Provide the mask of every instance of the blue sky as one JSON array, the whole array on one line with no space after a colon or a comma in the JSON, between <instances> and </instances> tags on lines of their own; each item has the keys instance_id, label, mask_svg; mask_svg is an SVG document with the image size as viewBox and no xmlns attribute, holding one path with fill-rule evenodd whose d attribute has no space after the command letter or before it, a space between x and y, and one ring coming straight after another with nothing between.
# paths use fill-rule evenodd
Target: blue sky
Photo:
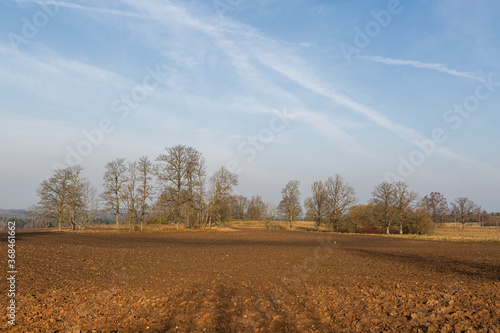
<instances>
[{"instance_id":1,"label":"blue sky","mask_svg":"<svg viewBox=\"0 0 500 333\"><path fill-rule=\"evenodd\" d=\"M373 187L385 180L405 180L422 196L438 190L450 201L465 195L488 211L500 211L500 130L500 37L500 3L493 1L314 1L232 0L200 1L22 1L8 0L0 3L0 143L0 208L25 208L37 201L35 190L41 181L51 176L55 167L78 161L94 184L100 186L105 163L121 156L133 161L144 154L154 159L167 147L182 143L196 148L205 154L211 173L224 164L239 172L238 194L249 196L260 194L264 200L279 203L281 188L291 179L301 180L302 199L309 195L310 183L340 174L355 188L361 203L369 201Z\"/></svg>"}]
</instances>

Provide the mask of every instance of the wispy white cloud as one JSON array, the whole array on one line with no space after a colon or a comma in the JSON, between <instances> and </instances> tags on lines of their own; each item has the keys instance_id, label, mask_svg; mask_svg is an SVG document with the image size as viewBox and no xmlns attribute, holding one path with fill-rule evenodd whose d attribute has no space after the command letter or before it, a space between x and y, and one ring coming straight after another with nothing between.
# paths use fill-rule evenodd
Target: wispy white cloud
<instances>
[{"instance_id":1,"label":"wispy white cloud","mask_svg":"<svg viewBox=\"0 0 500 333\"><path fill-rule=\"evenodd\" d=\"M30 3L42 5L46 5L48 4L53 5L57 5L57 7L77 10L81 12L91 13L96 14L115 15L131 17L143 19L147 19L149 17L140 13L136 13L122 10L113 9L96 7L80 5L79 4L62 1L52 1L30 0L9 0L9 1L22 4L30 4Z\"/></svg>"},{"instance_id":2,"label":"wispy white cloud","mask_svg":"<svg viewBox=\"0 0 500 333\"><path fill-rule=\"evenodd\" d=\"M253 54L261 63L276 71L305 88L319 95L327 98L340 105L344 106L353 111L365 117L380 126L388 130L408 142L412 142L417 139L421 140L424 136L413 129L395 122L368 106L353 100L347 96L342 95L334 91L330 84L320 79L313 73L308 64L298 57L288 54L284 55L269 48L265 49L260 48L255 50ZM274 42L266 38L264 42L268 45ZM277 46L275 49L280 50Z\"/></svg>"},{"instance_id":3,"label":"wispy white cloud","mask_svg":"<svg viewBox=\"0 0 500 333\"><path fill-rule=\"evenodd\" d=\"M428 69L440 72L454 76L459 77L475 80L481 79L479 75L473 73L465 72L458 71L450 68L447 65L438 63L428 63L419 61L389 58L377 56L372 56L362 55L357 58L360 59L375 62L388 65L401 66L407 66L424 69Z\"/></svg>"},{"instance_id":4,"label":"wispy white cloud","mask_svg":"<svg viewBox=\"0 0 500 333\"><path fill-rule=\"evenodd\" d=\"M173 19L181 24L210 36L222 52L231 58L233 67L238 73L240 78L250 89L270 95L280 96L284 99L288 100L291 104L303 107L302 103L297 98L270 81L268 76L252 64L256 58L256 54L265 50L262 46L249 53L250 44L241 45L234 40L241 39L263 40L253 27L248 27L242 24L230 23L226 20L223 26L216 26L194 17L184 9L168 3L160 3L144 1L140 3L133 2L128 4L138 6L140 10L147 12L155 19L165 25L171 24ZM341 147L354 153L367 154L354 137L346 132L323 116L310 110L301 109L298 114L300 120L312 126L328 137L335 139ZM272 108L252 101L252 105L248 110L254 110L258 112L271 112ZM168 16L170 20L164 20Z\"/></svg>"},{"instance_id":5,"label":"wispy white cloud","mask_svg":"<svg viewBox=\"0 0 500 333\"><path fill-rule=\"evenodd\" d=\"M180 2L119 0L113 3L122 9L105 8L97 1L79 4L63 1L56 2L59 6L104 22L120 22L121 30L129 29L128 34L156 56L173 61L179 73L172 77L173 83L165 89L153 92L150 97L154 102L141 109L141 117L155 124L149 128L161 127L171 129L161 134L161 141L185 140L196 136L207 143L203 151L214 150L213 154L225 159L234 157L234 151L228 148L229 143L248 137L231 128L212 130L211 124L202 124L203 129L196 131L198 127L183 111L211 113L216 116L231 112L242 114L242 122L251 118L265 119L266 114L272 115L272 108L286 106L294 113L296 121L304 128L311 128L343 150L373 161L359 142L362 138L358 133L356 120L362 121L364 126L378 127L411 144L426 137L410 125L395 121L357 95L339 92L335 87L335 77L326 78L319 72L321 68L303 57L301 50L315 48L314 44L306 43L299 44L268 37L253 27L234 21L229 17L218 21L214 12L212 16L200 11L191 11ZM126 92L137 83L108 70L58 56L47 51L38 53L37 57L19 51L9 50L0 44L0 58L9 60L13 66L6 64L0 67L0 76L30 92L56 99L64 98L79 103L85 99L72 97L80 90L94 97L105 86L115 86ZM198 89L199 82L204 80L211 60L236 77L238 87L234 89L218 88L226 94L223 98L211 96L211 89ZM475 80L480 77L476 74L454 70L443 64L369 56L361 56L361 60L396 66L404 66L432 70L458 77ZM441 146L436 148L436 155L498 176L500 172L491 166ZM306 99L295 91L306 91L327 100L325 108L306 107ZM71 87L70 94L62 96L50 93L43 88L57 89L57 83ZM130 145L129 138L123 135L123 140L116 140L123 146L121 151L126 152ZM343 122L336 119L338 110L349 111ZM42 4L39 0L12 0L12 2ZM253 126L259 129L257 122L245 125L252 136ZM291 136L278 137L277 144L284 144ZM120 128L130 126L128 134L134 131L132 121L128 124L120 124ZM118 97L108 91L101 97L113 99ZM221 140L219 136L231 137L231 131L239 134L232 136L233 140ZM184 137L176 134L180 131L186 132L186 127L192 131ZM293 87L293 92L287 90L288 81ZM136 144L133 149L141 150L140 144ZM207 62L207 54L214 55ZM24 66L27 70L16 72ZM118 128L116 135L122 134Z\"/></svg>"},{"instance_id":6,"label":"wispy white cloud","mask_svg":"<svg viewBox=\"0 0 500 333\"><path fill-rule=\"evenodd\" d=\"M221 50L232 59L232 65L249 87L270 91L282 95L287 93L281 88L270 83L268 77L252 64L256 61L287 77L294 82L309 90L357 113L409 143L415 145L415 141L422 141L426 136L414 129L394 121L372 108L335 91L328 82L323 81L313 71L310 65L288 48L288 43L263 36L255 28L228 19L220 24L212 24L207 20L194 16L184 8L177 6L172 3L160 3L152 1L137 2L129 0L123 0L127 5L135 7L140 11L147 14L156 21L168 26L173 21L210 36ZM363 151L354 137L330 122L325 122L325 118L309 109L307 117L303 117L310 124L314 126L323 133L330 132L345 143L345 147L358 152ZM476 80L478 76L470 73L460 72L449 68L442 64L426 63L415 61L401 60L378 57L369 57L364 60L376 61L394 65L404 65L435 70L449 74ZM455 153L448 149L436 149L440 155L453 160L463 162L465 158L470 163L485 166L484 164ZM498 172L495 168L489 167L490 171Z\"/></svg>"},{"instance_id":7,"label":"wispy white cloud","mask_svg":"<svg viewBox=\"0 0 500 333\"><path fill-rule=\"evenodd\" d=\"M485 162L476 160L467 156L463 154L452 151L450 148L443 146L437 146L436 149L437 153L449 159L471 166L477 171L475 172L485 173L492 176L492 181L500 181L500 172L497 168L492 165Z\"/></svg>"},{"instance_id":8,"label":"wispy white cloud","mask_svg":"<svg viewBox=\"0 0 500 333\"><path fill-rule=\"evenodd\" d=\"M63 57L47 49L39 49L36 56L20 51L0 42L0 56L3 60L4 66L0 66L0 85L8 84L9 88L15 88L27 94L62 104L70 105L82 103L76 97L94 101L100 96L110 103L112 99L107 93L116 90L130 89L133 81L111 71L85 63Z\"/></svg>"}]
</instances>

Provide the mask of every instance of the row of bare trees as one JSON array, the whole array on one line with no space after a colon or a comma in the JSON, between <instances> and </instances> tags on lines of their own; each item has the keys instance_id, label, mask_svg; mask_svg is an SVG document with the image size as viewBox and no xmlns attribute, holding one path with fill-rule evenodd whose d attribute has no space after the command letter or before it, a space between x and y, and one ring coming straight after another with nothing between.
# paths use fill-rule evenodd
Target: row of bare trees
<instances>
[{"instance_id":1,"label":"row of bare trees","mask_svg":"<svg viewBox=\"0 0 500 333\"><path fill-rule=\"evenodd\" d=\"M261 196L259 195L252 196L250 199L242 195L236 195L232 197L229 207L231 215L233 219L241 220L256 221L271 221L275 219L277 215L276 211L276 207L273 203L269 202L264 202Z\"/></svg>"},{"instance_id":2,"label":"row of bare trees","mask_svg":"<svg viewBox=\"0 0 500 333\"><path fill-rule=\"evenodd\" d=\"M356 205L358 201L354 188L339 174L324 181L314 181L311 186L311 197L305 198L304 205L306 210L305 219L314 221L318 230L321 225L325 225L330 230L352 232L381 230L389 234L392 230L401 233L426 233L431 231L435 224L442 224L445 218L452 215L456 221L462 223L463 228L481 209L470 199L463 197L457 198L451 205L453 209L449 209L447 201L443 195L437 192L433 192L419 200L416 192L412 191L406 182L384 182L376 186L372 192L372 197L367 205ZM282 191L282 200L278 207L278 213L289 222L290 229L301 214L299 181L295 180L288 183Z\"/></svg>"},{"instance_id":3,"label":"row of bare trees","mask_svg":"<svg viewBox=\"0 0 500 333\"><path fill-rule=\"evenodd\" d=\"M117 227L119 227L122 215L125 215L130 228L138 226L142 229L147 217L154 216L157 222L175 222L180 229L181 223L189 227L211 227L212 222L222 223L227 214L227 210L233 198L232 192L238 181L237 175L222 167L210 177L207 185L206 164L201 153L194 148L182 145L167 147L165 153L159 155L154 163L146 157L142 157L137 161L127 162L125 158L118 158L106 164L103 179L103 192L99 195L88 179L83 178L81 166L75 166L55 171L52 177L42 182L37 191L40 201L30 208L31 215L40 218L49 218L57 221L59 228L65 223L70 223L74 230L77 225L82 229L95 217L101 207L107 212L114 214Z\"/></svg>"},{"instance_id":4,"label":"row of bare trees","mask_svg":"<svg viewBox=\"0 0 500 333\"><path fill-rule=\"evenodd\" d=\"M344 178L337 174L333 177L328 178L325 182L319 181L313 182L311 188L312 196L305 200L305 206L307 210L307 214L315 223L318 229L321 224L326 224L330 230L339 231L342 222L350 208L358 202L354 189Z\"/></svg>"},{"instance_id":5,"label":"row of bare trees","mask_svg":"<svg viewBox=\"0 0 500 333\"><path fill-rule=\"evenodd\" d=\"M124 158L118 158L106 164L105 168L106 170L103 176L103 183L104 191L101 196L104 205L108 211L114 214L117 227L119 227L121 211L125 211L130 228L139 223L142 231L145 218L148 212L149 203L153 198L155 191L152 183L153 179L154 169L153 163L145 156L136 161L126 163Z\"/></svg>"},{"instance_id":6,"label":"row of bare trees","mask_svg":"<svg viewBox=\"0 0 500 333\"><path fill-rule=\"evenodd\" d=\"M56 221L60 229L64 223L83 229L97 216L100 209L114 215L115 221L118 228L124 216L131 230L138 227L142 230L146 220L163 223L175 223L178 227L211 227L214 222L222 226L223 221L231 219L264 220L269 227L275 218L285 219L291 228L302 215L299 180L291 180L281 191L282 199L278 206L265 202L257 195L249 199L240 195L233 195L233 189L238 183L238 176L223 166L208 179L206 162L201 152L189 146L179 145L165 148L165 152L159 155L154 162L144 156L135 161L128 161L124 158L118 158L106 164L103 179L103 192L99 194L87 178L82 176L82 168L78 165L55 171L52 177L42 182L37 190L40 201L30 209L32 217ZM304 200L305 219L314 221L318 230L322 225L333 231L355 232L379 228L382 232L417 233L427 232L434 224L442 224L450 214L464 226L476 214L481 218L480 208L468 198L460 197L451 204L451 211L443 195L434 191L418 201L418 196L405 182L381 183L374 188L371 199L367 205L359 205L354 188L339 174L324 181L314 181L311 186L311 196Z\"/></svg>"}]
</instances>

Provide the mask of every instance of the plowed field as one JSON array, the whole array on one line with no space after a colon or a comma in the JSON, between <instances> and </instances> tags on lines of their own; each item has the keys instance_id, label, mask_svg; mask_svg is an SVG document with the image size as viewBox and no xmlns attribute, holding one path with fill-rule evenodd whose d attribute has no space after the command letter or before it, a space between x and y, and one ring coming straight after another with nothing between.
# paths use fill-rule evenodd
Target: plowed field
<instances>
[{"instance_id":1,"label":"plowed field","mask_svg":"<svg viewBox=\"0 0 500 333\"><path fill-rule=\"evenodd\" d=\"M16 327L11 327L3 314L0 329L18 332L341 332L391 331L454 332L500 332L500 244L428 241L357 235L349 235L257 229L241 229L231 232L202 231L198 232L92 232L84 233L19 231L16 236L16 290ZM7 275L7 237L4 231L1 235L1 252L3 275ZM0 288L3 299L7 299L8 284L5 279Z\"/></svg>"}]
</instances>

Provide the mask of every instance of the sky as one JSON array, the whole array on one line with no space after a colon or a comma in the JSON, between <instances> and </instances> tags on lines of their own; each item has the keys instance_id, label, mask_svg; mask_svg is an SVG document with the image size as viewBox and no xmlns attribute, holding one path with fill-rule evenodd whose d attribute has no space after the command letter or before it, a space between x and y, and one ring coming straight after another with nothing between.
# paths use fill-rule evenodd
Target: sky
<instances>
[{"instance_id":1,"label":"sky","mask_svg":"<svg viewBox=\"0 0 500 333\"><path fill-rule=\"evenodd\" d=\"M196 148L206 157L209 174L224 166L239 174L239 183L234 192L246 196L261 195L264 200L279 204L281 190L289 180L300 180L301 199L310 195L310 183L340 174L354 188L361 204L369 201L374 187L384 181L405 181L422 197L434 191L442 193L450 202L464 195L488 211L500 211L500 61L500 3L495 0L474 2L464 0L424 1L214 0L164 0L56 1L4 0L0 4L0 209L26 208L37 202L36 188L58 168L80 163L86 176L100 188L105 164L121 156L131 162L144 155L154 160L165 148L181 144Z\"/></svg>"}]
</instances>

